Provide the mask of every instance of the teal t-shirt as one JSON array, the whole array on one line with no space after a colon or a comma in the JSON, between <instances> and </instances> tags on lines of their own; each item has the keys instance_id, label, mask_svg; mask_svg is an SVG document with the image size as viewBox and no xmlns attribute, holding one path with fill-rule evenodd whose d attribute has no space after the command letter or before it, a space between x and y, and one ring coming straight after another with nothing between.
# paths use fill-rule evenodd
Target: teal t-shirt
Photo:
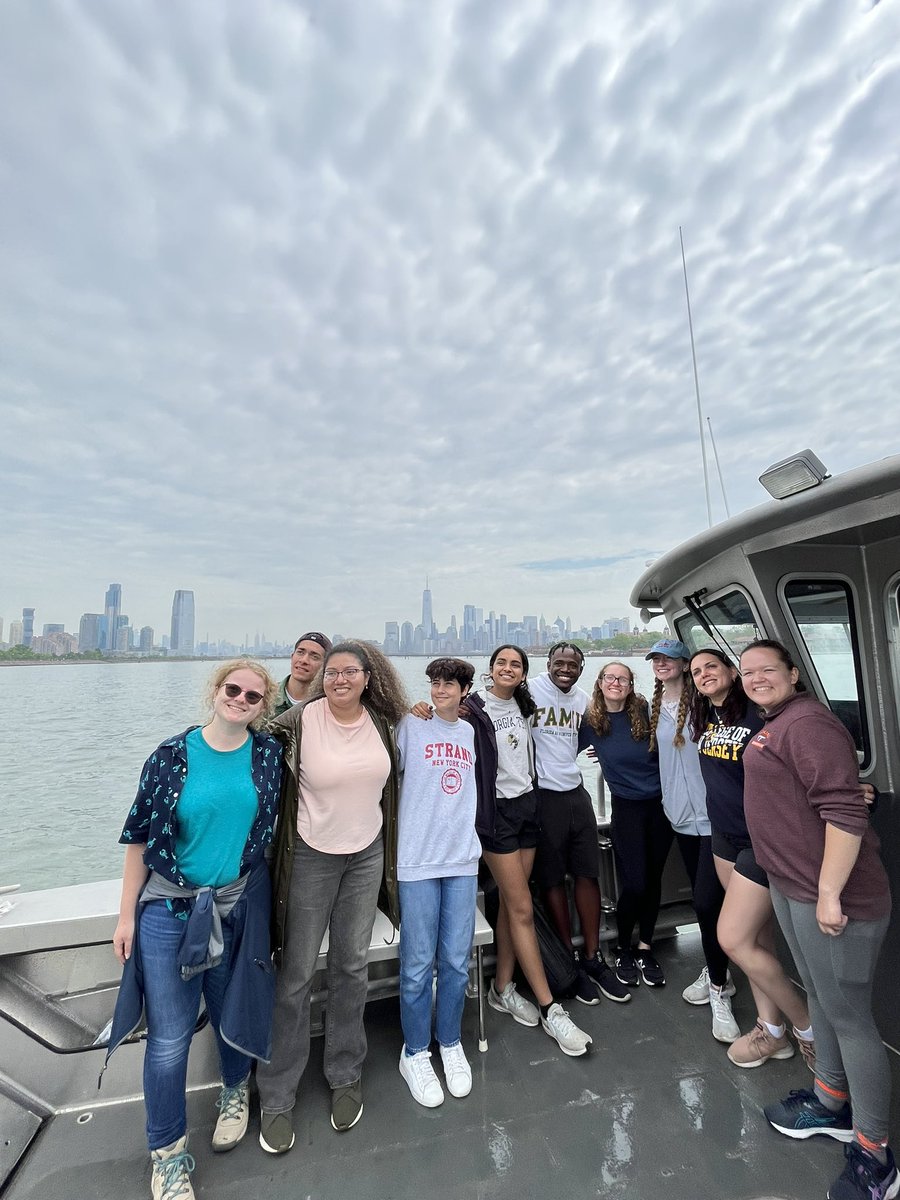
<instances>
[{"instance_id":1,"label":"teal t-shirt","mask_svg":"<svg viewBox=\"0 0 900 1200\"><path fill-rule=\"evenodd\" d=\"M233 881L238 877L243 851L258 808L258 799L251 773L252 740L249 736L243 746L231 751L218 751L206 744L200 728L195 728L186 737L188 770L183 789L175 807L176 826L175 845L177 860L183 874L194 886L220 886Z\"/></svg>"}]
</instances>

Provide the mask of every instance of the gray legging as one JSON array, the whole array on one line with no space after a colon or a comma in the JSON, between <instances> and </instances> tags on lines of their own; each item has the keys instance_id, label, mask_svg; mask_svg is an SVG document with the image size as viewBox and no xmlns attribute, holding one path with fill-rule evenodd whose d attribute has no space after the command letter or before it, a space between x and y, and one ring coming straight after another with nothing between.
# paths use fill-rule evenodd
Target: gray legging
<instances>
[{"instance_id":1,"label":"gray legging","mask_svg":"<svg viewBox=\"0 0 900 1200\"><path fill-rule=\"evenodd\" d=\"M872 1014L872 986L877 959L888 926L889 916L874 921L850 920L837 938L823 933L817 925L815 904L789 899L771 885L770 892L776 915L807 992L816 1048L816 1078L829 1087L849 1091L855 1128L872 1141L882 1141L887 1137L891 1089L890 1068L886 1052Z\"/></svg>"}]
</instances>

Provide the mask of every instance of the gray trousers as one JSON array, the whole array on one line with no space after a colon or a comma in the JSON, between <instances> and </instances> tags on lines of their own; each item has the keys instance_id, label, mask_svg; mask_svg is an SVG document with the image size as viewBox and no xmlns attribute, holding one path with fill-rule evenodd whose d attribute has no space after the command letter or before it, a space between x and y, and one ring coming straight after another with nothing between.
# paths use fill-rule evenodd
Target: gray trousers
<instances>
[{"instance_id":1,"label":"gray trousers","mask_svg":"<svg viewBox=\"0 0 900 1200\"><path fill-rule=\"evenodd\" d=\"M256 1075L262 1109L268 1112L286 1112L294 1107L297 1089L308 1060L310 1047L310 995L323 936L328 929L327 980L328 994L325 1025L324 1074L333 1089L359 1080L367 1049L364 1020L368 981L367 958L383 870L383 843L381 833L369 846L356 853L346 855L321 853L296 839L282 965L277 974L271 1062L258 1064Z\"/></svg>"},{"instance_id":2,"label":"gray trousers","mask_svg":"<svg viewBox=\"0 0 900 1200\"><path fill-rule=\"evenodd\" d=\"M873 980L878 957L890 917L874 921L849 920L843 932L836 938L821 932L816 921L815 904L788 899L773 886L769 886L775 912L807 992L816 1049L816 1078L831 1088L849 1091L855 1128L875 1142L887 1137L891 1090L890 1065L872 1013Z\"/></svg>"}]
</instances>

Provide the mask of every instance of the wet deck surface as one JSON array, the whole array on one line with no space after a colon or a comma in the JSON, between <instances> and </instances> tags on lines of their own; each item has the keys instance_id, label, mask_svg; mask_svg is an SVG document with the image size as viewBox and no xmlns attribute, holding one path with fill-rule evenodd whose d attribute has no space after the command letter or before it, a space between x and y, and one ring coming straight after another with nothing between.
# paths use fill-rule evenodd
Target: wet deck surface
<instances>
[{"instance_id":1,"label":"wet deck surface","mask_svg":"<svg viewBox=\"0 0 900 1200\"><path fill-rule=\"evenodd\" d=\"M296 1145L289 1154L276 1158L260 1151L256 1107L247 1139L229 1155L213 1155L208 1146L216 1114L214 1091L194 1095L189 1099L190 1147L198 1163L192 1179L197 1196L218 1200L380 1200L411 1197L441 1200L525 1200L541 1197L695 1200L699 1198L804 1200L823 1196L843 1165L842 1146L822 1136L796 1143L777 1134L766 1125L760 1105L812 1080L800 1057L750 1070L735 1069L711 1034L709 1008L687 1006L679 994L703 966L698 936L684 935L657 945L670 984L660 991L640 987L629 1004L569 1005L573 1018L594 1036L593 1052L581 1059L566 1058L540 1029L527 1029L488 1009L489 1052L477 1052L475 1004L467 1004L463 1033L474 1074L473 1094L430 1111L414 1104L396 1068L401 1043L397 1000L380 1001L368 1007L369 1056L364 1077L366 1111L356 1128L338 1136L329 1125L329 1092L321 1073L322 1038L317 1038L295 1112ZM5 1194L3 1200L143 1200L150 1195L141 1103L96 1111L81 1125L72 1114L57 1118L42 1133ZM734 1010L743 1031L755 1019L748 987L740 984ZM893 1055L895 1085L893 1130L900 1130L900 1071Z\"/></svg>"}]
</instances>

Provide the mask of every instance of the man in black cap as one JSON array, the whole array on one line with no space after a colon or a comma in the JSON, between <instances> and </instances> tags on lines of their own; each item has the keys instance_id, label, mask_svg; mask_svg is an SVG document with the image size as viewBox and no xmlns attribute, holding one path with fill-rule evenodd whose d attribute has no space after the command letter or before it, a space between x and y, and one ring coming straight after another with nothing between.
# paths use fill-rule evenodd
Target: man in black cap
<instances>
[{"instance_id":1,"label":"man in black cap","mask_svg":"<svg viewBox=\"0 0 900 1200\"><path fill-rule=\"evenodd\" d=\"M312 681L322 666L325 656L332 648L332 641L322 633L314 631L305 633L296 641L291 658L291 666L290 673L279 686L277 699L273 715L278 715L288 710L295 704L301 703L307 699Z\"/></svg>"}]
</instances>

